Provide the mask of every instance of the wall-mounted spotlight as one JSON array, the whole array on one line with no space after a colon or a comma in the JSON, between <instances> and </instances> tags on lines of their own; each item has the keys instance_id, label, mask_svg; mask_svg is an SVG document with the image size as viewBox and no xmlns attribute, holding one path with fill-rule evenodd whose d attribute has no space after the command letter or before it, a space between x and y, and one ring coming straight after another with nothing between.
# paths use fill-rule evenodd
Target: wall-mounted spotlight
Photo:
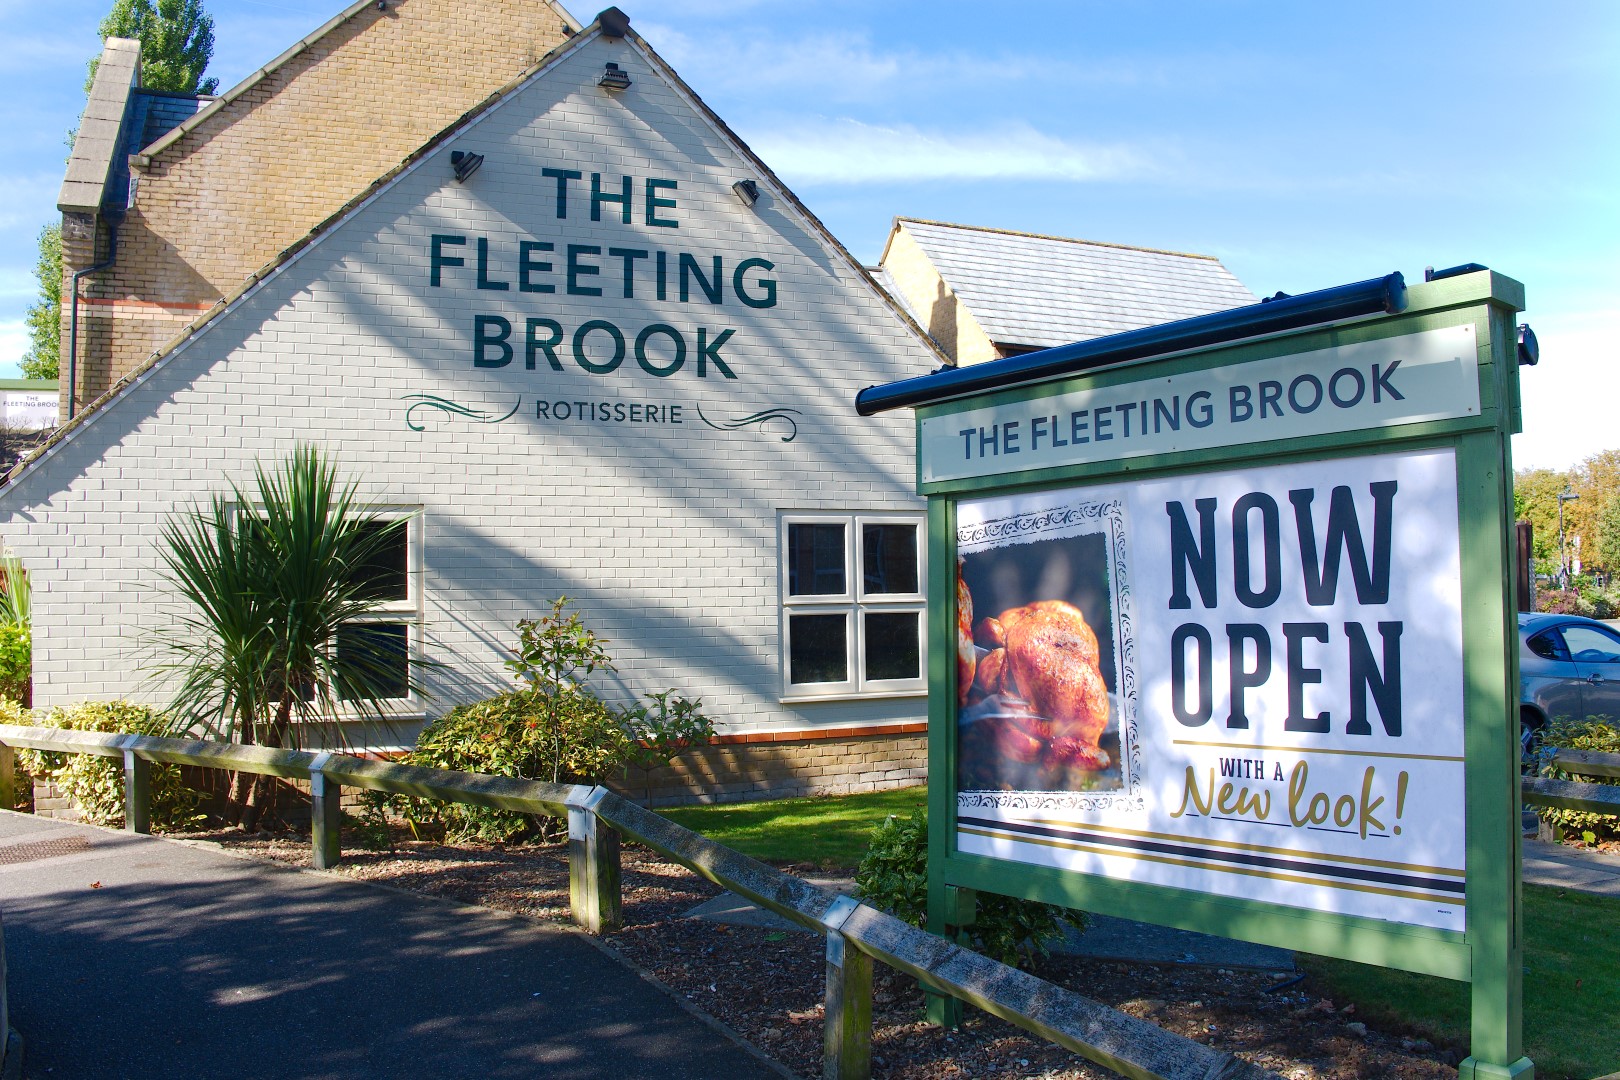
<instances>
[{"instance_id":1,"label":"wall-mounted spotlight","mask_svg":"<svg viewBox=\"0 0 1620 1080\"><path fill-rule=\"evenodd\" d=\"M734 194L745 207L753 207L759 199L759 190L756 182L751 179L743 179L735 182L732 187Z\"/></svg>"},{"instance_id":2,"label":"wall-mounted spotlight","mask_svg":"<svg viewBox=\"0 0 1620 1080\"><path fill-rule=\"evenodd\" d=\"M631 85L631 80L627 72L623 71L616 62L607 62L605 71L598 81L598 85L607 90L614 91L626 89Z\"/></svg>"},{"instance_id":3,"label":"wall-mounted spotlight","mask_svg":"<svg viewBox=\"0 0 1620 1080\"><path fill-rule=\"evenodd\" d=\"M1539 361L1539 343L1536 335L1528 324L1519 324L1517 340L1517 362L1519 366L1535 366Z\"/></svg>"},{"instance_id":4,"label":"wall-mounted spotlight","mask_svg":"<svg viewBox=\"0 0 1620 1080\"><path fill-rule=\"evenodd\" d=\"M623 38L628 34L630 26L630 18L616 7L608 7L598 14L596 21L600 28L603 36L613 39Z\"/></svg>"},{"instance_id":5,"label":"wall-mounted spotlight","mask_svg":"<svg viewBox=\"0 0 1620 1080\"><path fill-rule=\"evenodd\" d=\"M467 151L455 150L451 152L451 162L455 177L458 182L464 183L477 171L484 161L483 155Z\"/></svg>"}]
</instances>

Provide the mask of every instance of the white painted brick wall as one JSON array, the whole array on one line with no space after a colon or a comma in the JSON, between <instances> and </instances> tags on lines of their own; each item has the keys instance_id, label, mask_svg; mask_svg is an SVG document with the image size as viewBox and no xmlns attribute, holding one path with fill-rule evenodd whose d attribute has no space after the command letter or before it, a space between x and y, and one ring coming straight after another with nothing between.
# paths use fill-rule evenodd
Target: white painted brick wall
<instances>
[{"instance_id":1,"label":"white painted brick wall","mask_svg":"<svg viewBox=\"0 0 1620 1080\"><path fill-rule=\"evenodd\" d=\"M330 449L369 501L422 506L426 651L450 667L436 679L437 711L510 684L503 662L517 623L562 593L575 598L620 662L603 686L630 692L680 687L732 731L767 725L842 725L923 718L922 698L786 706L780 703L778 510L915 510L911 417L857 418L852 401L858 388L926 372L937 362L876 294L628 42L593 39L434 153L221 318L0 496L0 534L27 564L35 580L35 702L45 705L112 696L164 700L141 641L176 611L158 576L158 525L304 442ZM631 358L610 376L584 373L560 345L565 371L523 367L523 317L553 317L568 330L591 318L610 319L627 333L660 321L690 335L686 368L665 379L643 373ZM651 300L651 258L641 261L635 299L622 299L615 245L670 252L672 298L677 251L725 257L726 302ZM681 404L682 425L542 423L534 415L535 399ZM473 367L474 315L510 317L517 356L507 368ZM731 269L748 256L774 262L778 305L754 310L734 299ZM519 293L513 265L519 240L551 241L556 294ZM634 225L620 224L613 205L589 221L590 171L633 176ZM521 400L517 415L496 425L418 410L423 433L405 426L410 394L431 394L499 416ZM565 294L566 244L600 245L600 299ZM695 326L736 330L722 353L737 379L696 378ZM697 408L718 423L772 408L799 409L797 438L783 443L779 424L722 432L699 423ZM674 216L678 230L642 224L645 177L676 179ZM430 235L466 235L465 264L429 287ZM477 236L489 236L506 292L476 289ZM555 218L555 182L539 174L543 167L580 169L566 221ZM485 154L483 168L464 185L451 179L450 149ZM632 88L611 97L594 84L609 58L630 72ZM764 196L752 210L736 201L730 184L758 178Z\"/></svg>"}]
</instances>

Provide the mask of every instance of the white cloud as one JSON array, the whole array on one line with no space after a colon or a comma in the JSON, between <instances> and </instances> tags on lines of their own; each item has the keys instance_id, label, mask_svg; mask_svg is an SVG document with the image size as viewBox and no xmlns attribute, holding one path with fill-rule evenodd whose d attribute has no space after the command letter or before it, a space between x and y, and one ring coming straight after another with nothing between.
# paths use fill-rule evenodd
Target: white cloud
<instances>
[{"instance_id":1,"label":"white cloud","mask_svg":"<svg viewBox=\"0 0 1620 1080\"><path fill-rule=\"evenodd\" d=\"M21 320L0 321L0 378L21 378L20 360L29 348L30 340L25 323Z\"/></svg>"},{"instance_id":2,"label":"white cloud","mask_svg":"<svg viewBox=\"0 0 1620 1080\"><path fill-rule=\"evenodd\" d=\"M62 180L62 171L49 171L42 171L24 174L18 173L0 173L0 230L30 225L35 230L59 216L54 205ZM31 266L33 257L31 253L28 260Z\"/></svg>"},{"instance_id":3,"label":"white cloud","mask_svg":"<svg viewBox=\"0 0 1620 1080\"><path fill-rule=\"evenodd\" d=\"M6 47L0 54L0 74L18 74L36 72L58 73L65 68L73 69L79 78L83 78L88 60L95 51L95 39L85 40L79 35L66 36L58 35L46 36L31 34L8 40Z\"/></svg>"},{"instance_id":4,"label":"white cloud","mask_svg":"<svg viewBox=\"0 0 1620 1080\"><path fill-rule=\"evenodd\" d=\"M38 295L39 287L31 267L27 268L20 266L0 266L0 303L23 298L30 302Z\"/></svg>"},{"instance_id":5,"label":"white cloud","mask_svg":"<svg viewBox=\"0 0 1620 1080\"><path fill-rule=\"evenodd\" d=\"M968 181L1016 178L1036 180L1098 181L1140 176L1159 171L1150 156L1137 147L1076 142L1047 135L1020 121L987 131L926 131L905 125L885 126L838 118L776 127L749 141L762 158L791 184L857 184L941 180Z\"/></svg>"},{"instance_id":6,"label":"white cloud","mask_svg":"<svg viewBox=\"0 0 1620 1080\"><path fill-rule=\"evenodd\" d=\"M811 34L791 39L756 32L691 34L666 24L637 26L652 46L699 89L746 93L755 96L777 90L816 94L821 100L846 101L890 100L902 93L916 99L973 86L1001 88L1033 80L1049 89L1055 85L1128 86L1186 84L1188 71L1164 58L1143 62L1114 58L1098 58L1084 62L1010 53L988 54L982 51L923 52L875 47L865 34L857 32Z\"/></svg>"},{"instance_id":7,"label":"white cloud","mask_svg":"<svg viewBox=\"0 0 1620 1080\"><path fill-rule=\"evenodd\" d=\"M1595 311L1539 314L1532 322L1541 347L1541 364L1519 370L1525 432L1513 438L1514 467L1564 469L1600 451L1620 448L1620 427L1614 423L1615 403L1620 400L1620 308Z\"/></svg>"}]
</instances>

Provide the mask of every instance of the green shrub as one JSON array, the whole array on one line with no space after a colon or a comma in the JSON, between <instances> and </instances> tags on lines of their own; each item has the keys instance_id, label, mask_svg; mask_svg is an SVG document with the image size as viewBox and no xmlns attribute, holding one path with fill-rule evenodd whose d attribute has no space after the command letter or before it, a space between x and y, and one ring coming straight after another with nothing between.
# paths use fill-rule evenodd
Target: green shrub
<instances>
[{"instance_id":1,"label":"green shrub","mask_svg":"<svg viewBox=\"0 0 1620 1080\"><path fill-rule=\"evenodd\" d=\"M1572 614L1587 617L1596 617L1596 608L1593 602L1586 599L1575 589L1562 590L1554 589L1538 590L1535 600L1536 611L1555 614Z\"/></svg>"},{"instance_id":2,"label":"green shrub","mask_svg":"<svg viewBox=\"0 0 1620 1080\"><path fill-rule=\"evenodd\" d=\"M31 676L31 630L27 623L0 623L0 698L26 705L30 698Z\"/></svg>"},{"instance_id":3,"label":"green shrub","mask_svg":"<svg viewBox=\"0 0 1620 1080\"><path fill-rule=\"evenodd\" d=\"M1563 718L1551 720L1541 733L1539 757L1545 763L1540 770L1543 775L1554 778L1606 784L1615 783L1613 778L1568 773L1550 764L1552 753L1559 749L1581 750L1608 753L1620 753L1620 731L1605 717L1592 716L1582 720ZM1538 811L1543 820L1585 840L1589 844L1620 839L1620 817L1542 806Z\"/></svg>"},{"instance_id":4,"label":"green shrub","mask_svg":"<svg viewBox=\"0 0 1620 1080\"><path fill-rule=\"evenodd\" d=\"M17 754L30 775L54 783L79 806L84 821L98 825L119 827L124 821L124 772L121 758L21 750ZM149 707L127 702L90 702L33 713L17 722L2 712L9 702L0 702L0 720L71 730L124 734L165 735L170 730L167 717ZM204 816L198 810L204 795L182 784L180 766L151 764L151 822L154 828L183 828L200 822Z\"/></svg>"},{"instance_id":5,"label":"green shrub","mask_svg":"<svg viewBox=\"0 0 1620 1080\"><path fill-rule=\"evenodd\" d=\"M683 698L674 690L645 695L649 702L619 709L608 705L579 680L598 670L613 670L605 641L583 625L578 613L565 614L567 597L554 601L549 615L518 623L520 641L516 658L506 663L525 686L470 705L458 706L426 728L404 762L414 765L560 783L598 784L620 772L627 765L654 766L713 736L712 722L701 713L701 701ZM413 823L442 822L448 839L513 842L551 834L561 826L552 819L497 809L413 800L382 800L402 812Z\"/></svg>"},{"instance_id":6,"label":"green shrub","mask_svg":"<svg viewBox=\"0 0 1620 1080\"><path fill-rule=\"evenodd\" d=\"M919 808L906 821L892 816L872 832L872 842L856 873L857 890L863 898L914 926L924 927L927 914L927 814ZM1038 956L1048 955L1048 943L1062 935L1065 925L1083 930L1088 922L1084 912L1034 901L978 892L975 923L966 928L969 948L1011 965L1025 965Z\"/></svg>"},{"instance_id":7,"label":"green shrub","mask_svg":"<svg viewBox=\"0 0 1620 1080\"><path fill-rule=\"evenodd\" d=\"M555 703L536 691L519 689L470 705L458 706L423 730L414 749L402 759L411 765L555 782L593 783L625 759L631 742L609 708L592 694L572 694ZM412 821L441 821L449 839L514 842L535 837L548 829L548 820L513 811L419 800L401 806Z\"/></svg>"}]
</instances>

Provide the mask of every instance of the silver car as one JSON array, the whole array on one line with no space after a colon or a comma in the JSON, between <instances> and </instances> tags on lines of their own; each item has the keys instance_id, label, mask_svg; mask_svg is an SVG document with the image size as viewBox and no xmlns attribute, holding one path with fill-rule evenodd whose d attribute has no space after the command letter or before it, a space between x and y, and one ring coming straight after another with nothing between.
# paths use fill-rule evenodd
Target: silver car
<instances>
[{"instance_id":1,"label":"silver car","mask_svg":"<svg viewBox=\"0 0 1620 1080\"><path fill-rule=\"evenodd\" d=\"M1521 742L1528 757L1541 730L1550 719L1604 716L1620 723L1620 633L1601 622L1575 615L1520 613L1518 619L1520 642Z\"/></svg>"}]
</instances>

